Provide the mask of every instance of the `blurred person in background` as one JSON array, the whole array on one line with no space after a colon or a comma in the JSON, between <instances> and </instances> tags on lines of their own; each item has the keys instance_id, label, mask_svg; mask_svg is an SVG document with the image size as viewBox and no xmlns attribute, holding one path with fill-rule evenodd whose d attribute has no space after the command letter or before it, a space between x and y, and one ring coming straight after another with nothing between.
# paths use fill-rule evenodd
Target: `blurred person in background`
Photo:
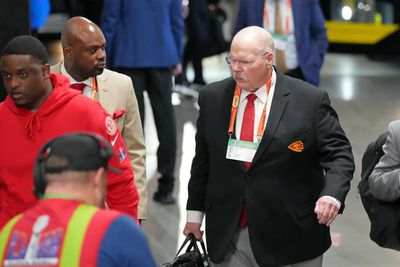
<instances>
[{"instance_id":1,"label":"blurred person in background","mask_svg":"<svg viewBox=\"0 0 400 267\"><path fill-rule=\"evenodd\" d=\"M159 143L157 153L158 171L161 175L158 181L158 188L153 197L155 201L164 204L172 204L176 202L173 192L175 180L174 176L177 140L175 117L171 100L172 76L181 73L181 61L184 32L184 20L181 0L160 1L156 0L105 0L104 2L101 20L101 27L106 38L107 42L106 50L108 58L108 64L112 69L130 76L132 79L139 107L141 120L144 126L144 91L147 91L153 112Z\"/></svg>"},{"instance_id":2,"label":"blurred person in background","mask_svg":"<svg viewBox=\"0 0 400 267\"><path fill-rule=\"evenodd\" d=\"M177 76L176 83L184 86L188 86L193 83L201 86L206 84L204 80L202 62L205 46L209 41L209 19L208 10L209 0L190 0L188 3L189 12L185 22L187 40L184 49L182 64L182 73ZM194 71L194 78L190 83L187 78L187 67L189 63L191 63Z\"/></svg>"}]
</instances>

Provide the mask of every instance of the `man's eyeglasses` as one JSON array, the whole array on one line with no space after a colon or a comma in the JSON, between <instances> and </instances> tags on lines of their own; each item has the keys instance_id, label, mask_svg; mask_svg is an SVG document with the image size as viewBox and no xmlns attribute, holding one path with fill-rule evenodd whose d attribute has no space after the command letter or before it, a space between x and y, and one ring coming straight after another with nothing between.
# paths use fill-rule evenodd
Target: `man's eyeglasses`
<instances>
[{"instance_id":1,"label":"man's eyeglasses","mask_svg":"<svg viewBox=\"0 0 400 267\"><path fill-rule=\"evenodd\" d=\"M234 60L230 57L232 56L228 56L226 57L225 58L225 59L227 63L227 64L231 65L235 64L239 64L241 66L246 67L252 65L257 59L252 61L238 60ZM269 53L270 52L265 52L265 53L260 56L263 56Z\"/></svg>"}]
</instances>

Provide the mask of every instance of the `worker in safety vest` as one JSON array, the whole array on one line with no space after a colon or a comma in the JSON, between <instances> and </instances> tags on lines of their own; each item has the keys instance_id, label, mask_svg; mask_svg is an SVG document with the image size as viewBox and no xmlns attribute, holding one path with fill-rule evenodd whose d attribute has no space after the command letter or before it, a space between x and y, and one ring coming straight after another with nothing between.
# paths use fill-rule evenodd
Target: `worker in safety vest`
<instances>
[{"instance_id":1,"label":"worker in safety vest","mask_svg":"<svg viewBox=\"0 0 400 267\"><path fill-rule=\"evenodd\" d=\"M10 220L1 231L0 238L0 260L1 266L64 266L68 267L77 266L91 267L100 266L127 266L150 267L155 266L145 237L131 217L116 211L99 209L104 204L106 193L106 171L119 172L107 165L113 150L108 141L99 136L86 133L74 133L60 136L47 143L41 150L36 159L34 171L34 193L41 199L35 206Z\"/></svg>"}]
</instances>

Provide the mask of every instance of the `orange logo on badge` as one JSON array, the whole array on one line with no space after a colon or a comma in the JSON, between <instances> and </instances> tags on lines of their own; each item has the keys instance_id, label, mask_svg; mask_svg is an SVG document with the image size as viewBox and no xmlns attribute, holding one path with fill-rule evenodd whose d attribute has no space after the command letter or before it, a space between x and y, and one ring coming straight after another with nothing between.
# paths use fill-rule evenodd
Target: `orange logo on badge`
<instances>
[{"instance_id":1,"label":"orange logo on badge","mask_svg":"<svg viewBox=\"0 0 400 267\"><path fill-rule=\"evenodd\" d=\"M289 149L295 152L302 152L304 148L304 145L302 141L297 141L293 143L288 146Z\"/></svg>"}]
</instances>

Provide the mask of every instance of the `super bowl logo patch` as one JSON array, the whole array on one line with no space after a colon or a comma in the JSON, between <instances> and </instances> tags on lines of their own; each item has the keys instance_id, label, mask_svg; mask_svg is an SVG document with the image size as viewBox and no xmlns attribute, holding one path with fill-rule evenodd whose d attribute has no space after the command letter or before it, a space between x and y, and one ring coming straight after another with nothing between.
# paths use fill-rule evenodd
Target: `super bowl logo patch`
<instances>
[{"instance_id":1,"label":"super bowl logo patch","mask_svg":"<svg viewBox=\"0 0 400 267\"><path fill-rule=\"evenodd\" d=\"M107 116L105 120L106 132L111 136L112 136L116 133L117 129L116 125L113 119L109 116Z\"/></svg>"},{"instance_id":2,"label":"super bowl logo patch","mask_svg":"<svg viewBox=\"0 0 400 267\"><path fill-rule=\"evenodd\" d=\"M18 231L13 232L10 238L10 242L5 255L4 266L12 266L16 267L29 266L58 266L59 259L58 258L60 248L62 244L63 236L64 232L61 228L45 231L49 223L49 218L47 215L43 215L38 217L33 225L31 234Z\"/></svg>"},{"instance_id":3,"label":"super bowl logo patch","mask_svg":"<svg viewBox=\"0 0 400 267\"><path fill-rule=\"evenodd\" d=\"M302 152L304 148L304 145L302 141L297 141L292 143L287 147L291 150L295 152Z\"/></svg>"},{"instance_id":4,"label":"super bowl logo patch","mask_svg":"<svg viewBox=\"0 0 400 267\"><path fill-rule=\"evenodd\" d=\"M121 147L119 148L120 154L119 153L118 158L119 162L120 162L124 161L127 156L127 153L125 148Z\"/></svg>"}]
</instances>

